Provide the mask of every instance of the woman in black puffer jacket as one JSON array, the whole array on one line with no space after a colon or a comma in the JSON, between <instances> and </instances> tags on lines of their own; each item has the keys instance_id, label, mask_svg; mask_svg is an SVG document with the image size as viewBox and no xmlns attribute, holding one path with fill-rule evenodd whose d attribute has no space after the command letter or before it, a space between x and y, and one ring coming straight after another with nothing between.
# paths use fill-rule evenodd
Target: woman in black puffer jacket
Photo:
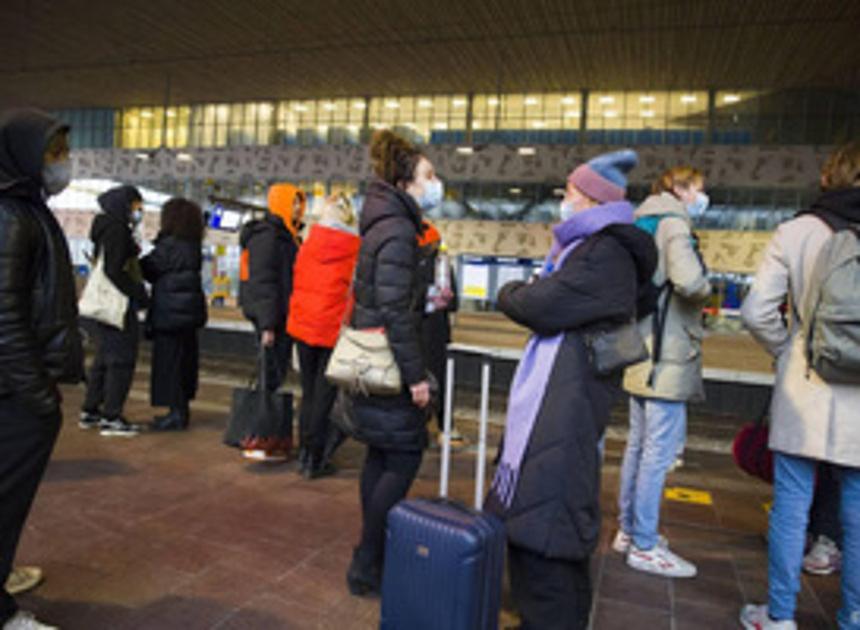
<instances>
[{"instance_id":1,"label":"woman in black puffer jacket","mask_svg":"<svg viewBox=\"0 0 860 630\"><path fill-rule=\"evenodd\" d=\"M431 163L408 141L387 130L374 134L370 149L376 177L368 187L360 219L361 245L354 284L355 304L352 326L358 329L384 328L404 384L402 394L393 397L358 396L353 400L358 439L369 446L361 478L361 498L363 513L362 537L347 575L350 591L357 595L378 592L381 578L386 518L391 507L405 497L417 473L427 441L426 421L430 395L427 371L421 349L421 318L426 288L418 277L418 255L417 236L421 230L421 210L432 208L442 202L443 190Z\"/></svg>"},{"instance_id":2,"label":"woman in black puffer jacket","mask_svg":"<svg viewBox=\"0 0 860 630\"><path fill-rule=\"evenodd\" d=\"M170 407L170 413L156 419L152 426L154 430L182 430L187 428L189 419L189 402L195 397L198 381L198 329L205 325L207 317L206 302L202 287L201 272L202 262L201 245L204 228L203 215L198 205L186 199L174 198L165 203L161 216L161 229L154 248L141 262L144 278L153 285L152 301L147 320L147 328L153 342L151 382L151 405Z\"/></svg>"}]
</instances>

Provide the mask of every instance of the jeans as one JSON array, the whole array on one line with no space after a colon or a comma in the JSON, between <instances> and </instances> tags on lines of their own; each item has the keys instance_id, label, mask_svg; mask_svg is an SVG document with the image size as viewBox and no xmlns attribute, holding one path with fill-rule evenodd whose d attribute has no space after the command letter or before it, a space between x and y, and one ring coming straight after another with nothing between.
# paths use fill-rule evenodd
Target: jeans
<instances>
[{"instance_id":1,"label":"jeans","mask_svg":"<svg viewBox=\"0 0 860 630\"><path fill-rule=\"evenodd\" d=\"M794 619L797 594L800 588L800 575L809 511L813 496L818 461L775 452L774 500L770 515L769 540L769 614L776 620ZM843 531L842 606L837 615L840 630L860 630L860 469L842 467L841 471L841 518Z\"/></svg>"},{"instance_id":2,"label":"jeans","mask_svg":"<svg viewBox=\"0 0 860 630\"><path fill-rule=\"evenodd\" d=\"M622 466L619 499L619 522L621 530L631 535L637 548L644 550L651 550L658 542L659 515L666 473L675 460L679 448L685 439L687 418L686 403L654 399L630 397L630 429Z\"/></svg>"}]
</instances>

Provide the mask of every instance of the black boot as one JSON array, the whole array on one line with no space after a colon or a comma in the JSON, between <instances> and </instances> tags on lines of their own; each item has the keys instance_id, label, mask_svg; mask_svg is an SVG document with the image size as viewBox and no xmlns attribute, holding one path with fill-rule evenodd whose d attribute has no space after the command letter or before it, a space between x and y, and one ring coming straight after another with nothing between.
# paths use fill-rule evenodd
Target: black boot
<instances>
[{"instance_id":1,"label":"black boot","mask_svg":"<svg viewBox=\"0 0 860 630\"><path fill-rule=\"evenodd\" d=\"M186 409L176 408L171 408L170 412L165 416L156 418L152 425L152 431L181 431L188 429L189 413Z\"/></svg>"},{"instance_id":2,"label":"black boot","mask_svg":"<svg viewBox=\"0 0 860 630\"><path fill-rule=\"evenodd\" d=\"M346 439L347 435L337 427L331 424L328 432L325 446L323 450L322 458L324 462L330 462L337 450Z\"/></svg>"},{"instance_id":3,"label":"black boot","mask_svg":"<svg viewBox=\"0 0 860 630\"><path fill-rule=\"evenodd\" d=\"M310 463L310 454L308 449L303 445L301 445L298 452L297 460L298 466L297 471L299 475L304 476L305 475Z\"/></svg>"},{"instance_id":4,"label":"black boot","mask_svg":"<svg viewBox=\"0 0 860 630\"><path fill-rule=\"evenodd\" d=\"M381 571L374 559L368 556L359 546L354 549L353 558L346 577L349 590L352 595L359 596L379 596L381 589Z\"/></svg>"},{"instance_id":5,"label":"black boot","mask_svg":"<svg viewBox=\"0 0 860 630\"><path fill-rule=\"evenodd\" d=\"M336 473L336 468L332 463L326 460L321 456L311 455L308 460L307 464L303 470L302 474L305 479L308 480L316 479L332 475Z\"/></svg>"}]
</instances>

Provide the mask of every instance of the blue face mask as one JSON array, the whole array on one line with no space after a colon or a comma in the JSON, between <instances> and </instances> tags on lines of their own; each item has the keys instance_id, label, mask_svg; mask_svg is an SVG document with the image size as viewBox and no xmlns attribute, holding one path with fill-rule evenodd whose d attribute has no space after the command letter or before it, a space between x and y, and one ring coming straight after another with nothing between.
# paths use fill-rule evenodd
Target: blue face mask
<instances>
[{"instance_id":1,"label":"blue face mask","mask_svg":"<svg viewBox=\"0 0 860 630\"><path fill-rule=\"evenodd\" d=\"M428 211L440 205L444 198L444 187L442 183L437 177L426 182L424 186L424 191L420 199L417 200L418 204L423 210Z\"/></svg>"},{"instance_id":2,"label":"blue face mask","mask_svg":"<svg viewBox=\"0 0 860 630\"><path fill-rule=\"evenodd\" d=\"M565 222L571 218L575 213L575 209L573 203L566 201L562 201L559 205L559 217L561 222Z\"/></svg>"},{"instance_id":3,"label":"blue face mask","mask_svg":"<svg viewBox=\"0 0 860 630\"><path fill-rule=\"evenodd\" d=\"M71 164L70 160L66 159L61 161L45 165L42 172L42 181L45 192L50 196L56 195L63 191L69 184L71 180Z\"/></svg>"},{"instance_id":4,"label":"blue face mask","mask_svg":"<svg viewBox=\"0 0 860 630\"><path fill-rule=\"evenodd\" d=\"M692 219L702 216L709 206L709 199L708 195L702 192L697 192L695 200L686 206L687 210Z\"/></svg>"}]
</instances>

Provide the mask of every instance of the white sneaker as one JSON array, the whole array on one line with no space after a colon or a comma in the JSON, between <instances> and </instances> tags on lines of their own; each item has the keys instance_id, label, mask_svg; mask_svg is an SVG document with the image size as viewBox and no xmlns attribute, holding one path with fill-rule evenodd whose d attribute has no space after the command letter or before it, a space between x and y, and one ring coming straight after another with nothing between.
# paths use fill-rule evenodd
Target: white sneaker
<instances>
[{"instance_id":1,"label":"white sneaker","mask_svg":"<svg viewBox=\"0 0 860 630\"><path fill-rule=\"evenodd\" d=\"M765 605L756 605L748 604L741 609L740 620L741 624L745 630L797 630L797 623L793 620L789 620L773 621L768 615L768 607Z\"/></svg>"},{"instance_id":2,"label":"white sneaker","mask_svg":"<svg viewBox=\"0 0 860 630\"><path fill-rule=\"evenodd\" d=\"M691 578L696 576L697 570L693 564L684 560L672 552L666 547L662 547L658 544L652 549L647 551L638 549L633 543L627 555L627 563L631 568L656 575L674 578Z\"/></svg>"},{"instance_id":3,"label":"white sneaker","mask_svg":"<svg viewBox=\"0 0 860 630\"><path fill-rule=\"evenodd\" d=\"M612 549L617 552L623 554L628 553L632 545L632 536L619 529L612 543ZM657 547L668 548L668 541L664 536L660 535L658 538Z\"/></svg>"},{"instance_id":4,"label":"white sneaker","mask_svg":"<svg viewBox=\"0 0 860 630\"><path fill-rule=\"evenodd\" d=\"M23 566L19 567L14 567L6 581L5 588L9 594L15 596L31 590L40 584L43 578L43 572L41 568L32 566Z\"/></svg>"},{"instance_id":5,"label":"white sneaker","mask_svg":"<svg viewBox=\"0 0 860 630\"><path fill-rule=\"evenodd\" d=\"M3 625L2 630L59 630L58 626L53 626L41 623L36 619L32 613L19 610L16 614Z\"/></svg>"},{"instance_id":6,"label":"white sneaker","mask_svg":"<svg viewBox=\"0 0 860 630\"><path fill-rule=\"evenodd\" d=\"M284 451L269 452L262 449L246 449L242 450L242 457L250 460L260 462L285 462L288 458L288 454Z\"/></svg>"},{"instance_id":7,"label":"white sneaker","mask_svg":"<svg viewBox=\"0 0 860 630\"><path fill-rule=\"evenodd\" d=\"M828 575L841 570L842 555L835 542L826 536L821 535L817 538L808 554L803 558L803 569L808 573L816 575Z\"/></svg>"}]
</instances>

